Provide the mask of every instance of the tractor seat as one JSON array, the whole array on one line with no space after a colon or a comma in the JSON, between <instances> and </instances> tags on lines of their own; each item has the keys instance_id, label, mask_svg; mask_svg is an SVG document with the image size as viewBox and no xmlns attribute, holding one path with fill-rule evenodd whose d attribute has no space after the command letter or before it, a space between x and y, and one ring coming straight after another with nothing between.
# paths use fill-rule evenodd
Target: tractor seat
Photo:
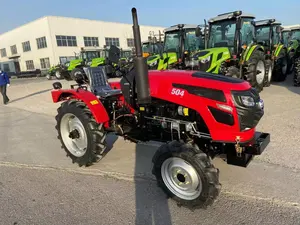
<instances>
[{"instance_id":1,"label":"tractor seat","mask_svg":"<svg viewBox=\"0 0 300 225\"><path fill-rule=\"evenodd\" d=\"M106 71L106 66L99 66L97 67L83 67L84 71L88 78L89 79L91 92L92 92L97 96L104 98L119 95L123 92L119 89L112 89L108 82Z\"/></svg>"}]
</instances>

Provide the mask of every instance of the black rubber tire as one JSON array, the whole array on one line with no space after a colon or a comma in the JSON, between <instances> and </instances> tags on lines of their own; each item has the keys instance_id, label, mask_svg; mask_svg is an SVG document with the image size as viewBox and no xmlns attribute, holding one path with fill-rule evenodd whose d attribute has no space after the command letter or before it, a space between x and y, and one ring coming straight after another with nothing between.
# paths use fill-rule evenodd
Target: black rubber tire
<instances>
[{"instance_id":1,"label":"black rubber tire","mask_svg":"<svg viewBox=\"0 0 300 225\"><path fill-rule=\"evenodd\" d=\"M240 76L240 72L239 68L238 68L234 66L230 66L227 70L227 73L224 75L231 77L237 78L241 78Z\"/></svg>"},{"instance_id":2,"label":"black rubber tire","mask_svg":"<svg viewBox=\"0 0 300 225\"><path fill-rule=\"evenodd\" d=\"M295 60L294 74L294 78L293 80L294 82L294 86L295 86L299 87L300 85L300 58L299 58Z\"/></svg>"},{"instance_id":3,"label":"black rubber tire","mask_svg":"<svg viewBox=\"0 0 300 225\"><path fill-rule=\"evenodd\" d=\"M84 72L82 68L75 68L71 71L70 75L71 79L75 81L75 73L80 72L83 74L84 74Z\"/></svg>"},{"instance_id":4,"label":"black rubber tire","mask_svg":"<svg viewBox=\"0 0 300 225\"><path fill-rule=\"evenodd\" d=\"M88 107L82 102L78 100L69 100L62 103L60 107L57 110L58 113L55 118L57 123L55 127L58 133L58 138L61 143L63 148L67 154L67 156L71 158L73 163L77 163L80 167L83 166L90 166L94 163L99 161L103 156L107 146L106 141L106 133L103 124L98 124L93 117L93 116ZM75 157L77 156L72 155L64 143L61 136L60 127L61 120L66 113L71 113L77 117L80 120L84 127L88 138L88 146L86 151L84 155L80 157Z\"/></svg>"},{"instance_id":5,"label":"black rubber tire","mask_svg":"<svg viewBox=\"0 0 300 225\"><path fill-rule=\"evenodd\" d=\"M219 182L219 170L215 168L211 162L210 158L204 153L202 151L195 148L192 145L183 143L177 141L173 141L163 145L159 148L155 154L152 159L153 165L152 173L156 177L158 186L166 193L168 197L176 201L178 205L191 209L200 208L206 208L210 205L212 205L219 194L221 189L221 185ZM179 197L174 194L168 189L163 180L161 173L161 168L164 161L171 157L178 157L183 159L189 163L197 172L202 182L202 191L200 195L196 198L192 200L186 200Z\"/></svg>"},{"instance_id":6,"label":"black rubber tire","mask_svg":"<svg viewBox=\"0 0 300 225\"><path fill-rule=\"evenodd\" d=\"M288 67L285 74L282 70L283 64L288 64L288 57L283 50L282 50L280 54L280 58L278 58L277 62L274 66L273 74L272 78L273 78L272 80L276 82L281 82L285 81L288 73Z\"/></svg>"},{"instance_id":7,"label":"black rubber tire","mask_svg":"<svg viewBox=\"0 0 300 225\"><path fill-rule=\"evenodd\" d=\"M288 57L288 63L287 74L290 74L294 71L295 67L295 58L293 57Z\"/></svg>"},{"instance_id":8,"label":"black rubber tire","mask_svg":"<svg viewBox=\"0 0 300 225\"><path fill-rule=\"evenodd\" d=\"M265 56L264 52L257 50L258 51L254 51L247 62L248 68L248 70L246 74L245 75L246 79L250 84L253 88L254 88L259 92L263 91L264 83L263 81L261 84L258 84L256 74L257 76L257 65L259 61L263 61L265 67L265 71L266 71L266 67ZM266 72L264 75L264 81L266 77Z\"/></svg>"},{"instance_id":9,"label":"black rubber tire","mask_svg":"<svg viewBox=\"0 0 300 225\"><path fill-rule=\"evenodd\" d=\"M272 60L268 59L267 61L266 59L266 72L267 76L266 74L264 82L264 87L269 87L271 84L273 74L273 64ZM272 73L272 76L270 77L269 78L269 73L270 69Z\"/></svg>"}]
</instances>

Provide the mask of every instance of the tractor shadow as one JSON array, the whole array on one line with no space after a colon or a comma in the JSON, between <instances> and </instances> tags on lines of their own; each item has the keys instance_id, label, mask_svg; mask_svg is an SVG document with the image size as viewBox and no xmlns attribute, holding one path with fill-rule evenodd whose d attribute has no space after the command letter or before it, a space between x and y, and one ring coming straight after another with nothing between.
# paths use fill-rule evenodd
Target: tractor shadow
<instances>
[{"instance_id":1,"label":"tractor shadow","mask_svg":"<svg viewBox=\"0 0 300 225\"><path fill-rule=\"evenodd\" d=\"M157 185L155 178L152 174L152 158L154 154L159 146L152 146L144 144L136 144L135 171L135 188L136 208L136 212L135 225L144 225L148 224L157 225L172 225L171 214L169 209L168 200L167 196L163 192Z\"/></svg>"},{"instance_id":2,"label":"tractor shadow","mask_svg":"<svg viewBox=\"0 0 300 225\"><path fill-rule=\"evenodd\" d=\"M46 89L41 91L35 92L33 93L19 98L11 100L10 103L11 103L23 100L27 98L31 98L30 97L38 95L49 91L53 89L51 87L50 89Z\"/></svg>"}]
</instances>

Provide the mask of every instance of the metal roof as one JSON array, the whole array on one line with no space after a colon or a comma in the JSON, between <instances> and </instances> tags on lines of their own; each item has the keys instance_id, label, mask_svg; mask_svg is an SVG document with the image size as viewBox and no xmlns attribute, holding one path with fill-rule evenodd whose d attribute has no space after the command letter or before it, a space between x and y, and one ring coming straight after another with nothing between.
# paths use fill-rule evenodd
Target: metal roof
<instances>
[{"instance_id":1,"label":"metal roof","mask_svg":"<svg viewBox=\"0 0 300 225\"><path fill-rule=\"evenodd\" d=\"M176 25L174 25L170 27L165 29L164 32L169 32L179 30L178 25L182 25L180 24ZM183 29L194 29L199 25L191 24L181 24L183 25Z\"/></svg>"},{"instance_id":2,"label":"metal roof","mask_svg":"<svg viewBox=\"0 0 300 225\"><path fill-rule=\"evenodd\" d=\"M282 32L289 31L291 31L291 29L287 27L282 27Z\"/></svg>"},{"instance_id":3,"label":"metal roof","mask_svg":"<svg viewBox=\"0 0 300 225\"><path fill-rule=\"evenodd\" d=\"M274 25L281 25L281 22L275 19L265 19L263 20L255 21L255 25L258 26L263 26L271 24Z\"/></svg>"},{"instance_id":4,"label":"metal roof","mask_svg":"<svg viewBox=\"0 0 300 225\"><path fill-rule=\"evenodd\" d=\"M208 22L211 23L224 20L229 19L231 19L235 17L234 14L234 12L231 12L227 13L221 14L216 17L210 19ZM254 15L246 13L242 13L242 11L240 11L241 13L240 17L244 17L253 18L254 20L255 16Z\"/></svg>"},{"instance_id":5,"label":"metal roof","mask_svg":"<svg viewBox=\"0 0 300 225\"><path fill-rule=\"evenodd\" d=\"M300 24L296 25L293 25L289 27L291 30L296 30L300 29Z\"/></svg>"}]
</instances>

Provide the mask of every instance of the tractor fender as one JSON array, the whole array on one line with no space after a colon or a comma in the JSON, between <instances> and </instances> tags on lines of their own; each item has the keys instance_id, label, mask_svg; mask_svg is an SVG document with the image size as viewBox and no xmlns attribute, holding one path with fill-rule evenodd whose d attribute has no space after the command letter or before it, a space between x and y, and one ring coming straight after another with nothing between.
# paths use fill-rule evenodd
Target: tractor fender
<instances>
[{"instance_id":1,"label":"tractor fender","mask_svg":"<svg viewBox=\"0 0 300 225\"><path fill-rule=\"evenodd\" d=\"M277 59L279 57L281 52L283 51L287 52L286 49L287 48L282 45L278 45L275 50L274 55Z\"/></svg>"},{"instance_id":2,"label":"tractor fender","mask_svg":"<svg viewBox=\"0 0 300 225\"><path fill-rule=\"evenodd\" d=\"M256 45L255 45L251 46L251 47L246 53L245 61L247 62L250 58L254 51L260 51L264 52L264 50L262 46Z\"/></svg>"},{"instance_id":3,"label":"tractor fender","mask_svg":"<svg viewBox=\"0 0 300 225\"><path fill-rule=\"evenodd\" d=\"M107 124L108 120L109 122L109 117L107 112L105 108L101 102L94 94L89 91L84 90L80 89L79 90L73 89L61 89L57 90L52 90L51 93L53 102L55 103L66 100L71 99L77 99L83 101L87 106L89 108L97 123L102 123Z\"/></svg>"}]
</instances>

